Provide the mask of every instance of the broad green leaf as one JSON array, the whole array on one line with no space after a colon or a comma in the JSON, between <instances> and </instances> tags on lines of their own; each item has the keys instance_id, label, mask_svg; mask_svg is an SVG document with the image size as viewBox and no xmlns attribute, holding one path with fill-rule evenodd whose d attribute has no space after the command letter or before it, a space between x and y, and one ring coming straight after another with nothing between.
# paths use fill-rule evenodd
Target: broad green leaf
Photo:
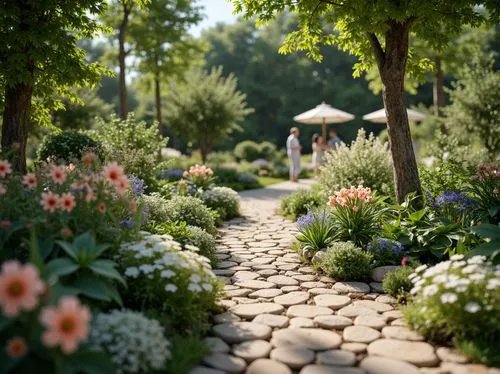
<instances>
[{"instance_id":1,"label":"broad green leaf","mask_svg":"<svg viewBox=\"0 0 500 374\"><path fill-rule=\"evenodd\" d=\"M74 272L80 268L79 264L75 262L69 258L58 258L49 262L46 267L47 274L50 276L59 276L57 277L68 275Z\"/></svg>"},{"instance_id":2,"label":"broad green leaf","mask_svg":"<svg viewBox=\"0 0 500 374\"><path fill-rule=\"evenodd\" d=\"M79 279L72 283L72 287L76 289L82 294L92 299L104 301L111 301L111 297L109 294L107 287L108 285L102 280L96 277L86 276Z\"/></svg>"},{"instance_id":3,"label":"broad green leaf","mask_svg":"<svg viewBox=\"0 0 500 374\"><path fill-rule=\"evenodd\" d=\"M500 239L500 227L490 224L480 224L480 225L472 227L470 230L475 233L481 236L488 238L496 239Z\"/></svg>"},{"instance_id":4,"label":"broad green leaf","mask_svg":"<svg viewBox=\"0 0 500 374\"><path fill-rule=\"evenodd\" d=\"M57 240L56 243L63 249L66 254L74 260L74 261L79 262L79 252L77 248L71 243L63 241Z\"/></svg>"},{"instance_id":5,"label":"broad green leaf","mask_svg":"<svg viewBox=\"0 0 500 374\"><path fill-rule=\"evenodd\" d=\"M92 262L88 265L89 269L90 269L97 274L110 278L114 279L126 286L126 282L120 274L115 268L116 264L112 261L99 259Z\"/></svg>"},{"instance_id":6,"label":"broad green leaf","mask_svg":"<svg viewBox=\"0 0 500 374\"><path fill-rule=\"evenodd\" d=\"M73 355L68 356L67 363L73 370L72 372L80 372L88 374L112 374L116 372L116 369L109 356L103 352L97 351L84 350L80 350Z\"/></svg>"},{"instance_id":7,"label":"broad green leaf","mask_svg":"<svg viewBox=\"0 0 500 374\"><path fill-rule=\"evenodd\" d=\"M418 222L425 216L426 212L427 211L423 209L412 213L409 215L409 219L414 222Z\"/></svg>"}]
</instances>

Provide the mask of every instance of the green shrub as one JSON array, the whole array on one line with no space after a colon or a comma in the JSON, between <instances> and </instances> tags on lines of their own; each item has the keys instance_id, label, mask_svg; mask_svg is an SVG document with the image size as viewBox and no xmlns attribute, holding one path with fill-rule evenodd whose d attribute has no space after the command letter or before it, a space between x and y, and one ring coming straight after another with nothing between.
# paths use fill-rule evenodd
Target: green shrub
<instances>
[{"instance_id":1,"label":"green shrub","mask_svg":"<svg viewBox=\"0 0 500 374\"><path fill-rule=\"evenodd\" d=\"M298 234L296 237L298 241L302 244L302 249L301 253L303 257L309 260L311 259L317 251L327 248L334 238L334 234L331 219L331 215L324 210L321 212L310 212L306 215L299 217L297 223Z\"/></svg>"},{"instance_id":2,"label":"green shrub","mask_svg":"<svg viewBox=\"0 0 500 374\"><path fill-rule=\"evenodd\" d=\"M190 236L185 239L182 243L183 245L188 244L197 247L199 250L199 254L206 257L210 260L212 264L216 264L217 260L215 256L216 248L216 243L215 238L204 230L198 227L194 226L187 226Z\"/></svg>"},{"instance_id":3,"label":"green shrub","mask_svg":"<svg viewBox=\"0 0 500 374\"><path fill-rule=\"evenodd\" d=\"M101 144L89 136L75 131L66 131L60 133L47 135L44 139L38 151L38 160L45 162L48 160L57 161L62 160L67 163L73 160L80 160L85 152L91 152L101 157L103 152Z\"/></svg>"},{"instance_id":4,"label":"green shrub","mask_svg":"<svg viewBox=\"0 0 500 374\"><path fill-rule=\"evenodd\" d=\"M176 335L172 339L171 359L167 363L166 373L190 373L192 369L200 363L206 355L210 353L210 349L202 338L197 335L186 336L180 335Z\"/></svg>"},{"instance_id":5,"label":"green shrub","mask_svg":"<svg viewBox=\"0 0 500 374\"><path fill-rule=\"evenodd\" d=\"M293 219L306 214L309 210L313 210L326 204L326 200L321 192L314 188L309 190L304 189L300 189L292 194L287 195L282 198L280 203L281 209L282 214Z\"/></svg>"},{"instance_id":6,"label":"green shrub","mask_svg":"<svg viewBox=\"0 0 500 374\"><path fill-rule=\"evenodd\" d=\"M222 220L226 220L234 218L240 216L240 204L239 197L236 191L226 187L215 187L210 190L204 191L201 197L204 203L210 208L218 212Z\"/></svg>"},{"instance_id":7,"label":"green shrub","mask_svg":"<svg viewBox=\"0 0 500 374\"><path fill-rule=\"evenodd\" d=\"M243 160L251 162L259 158L261 154L261 150L259 144L253 141L249 140L245 140L237 144L234 149L234 153L235 157L239 160Z\"/></svg>"},{"instance_id":8,"label":"green shrub","mask_svg":"<svg viewBox=\"0 0 500 374\"><path fill-rule=\"evenodd\" d=\"M352 142L350 147L342 143L336 150L325 153L325 164L321 168L321 172L319 180L323 190L329 194L333 194L333 191L352 186L362 185L369 186L380 194L393 196L393 178L392 159L387 144L383 143L371 133L367 139L364 130L360 128L356 140Z\"/></svg>"},{"instance_id":9,"label":"green shrub","mask_svg":"<svg viewBox=\"0 0 500 374\"><path fill-rule=\"evenodd\" d=\"M277 149L276 145L270 142L266 141L260 143L259 147L260 153L260 158L264 159L269 161L274 159Z\"/></svg>"},{"instance_id":10,"label":"green shrub","mask_svg":"<svg viewBox=\"0 0 500 374\"><path fill-rule=\"evenodd\" d=\"M331 244L322 260L320 267L327 274L337 280L349 280L354 281L359 280L363 280L369 277L372 269L373 254L364 251L351 242L335 242Z\"/></svg>"},{"instance_id":11,"label":"green shrub","mask_svg":"<svg viewBox=\"0 0 500 374\"><path fill-rule=\"evenodd\" d=\"M396 269L386 274L383 280L383 288L385 292L397 298L401 301L405 301L407 296L412 288L412 283L409 276L413 273L414 269L408 266L404 266Z\"/></svg>"},{"instance_id":12,"label":"green shrub","mask_svg":"<svg viewBox=\"0 0 500 374\"><path fill-rule=\"evenodd\" d=\"M419 332L428 339L440 344L451 342L466 355L487 365L496 366L500 365L500 346L497 341L500 334L500 275L498 268L486 262L483 257L476 256L465 259L460 255L451 256L449 261L442 262L430 268L424 265L417 268L414 275L410 276L413 283L412 293L412 302L406 309L404 315L409 326Z\"/></svg>"}]
</instances>

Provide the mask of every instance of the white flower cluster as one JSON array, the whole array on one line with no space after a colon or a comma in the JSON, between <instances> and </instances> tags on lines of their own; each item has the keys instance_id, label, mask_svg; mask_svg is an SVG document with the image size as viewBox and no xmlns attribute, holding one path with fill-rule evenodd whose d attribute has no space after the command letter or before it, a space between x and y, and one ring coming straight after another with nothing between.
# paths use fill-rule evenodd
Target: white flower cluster
<instances>
[{"instance_id":1,"label":"white flower cluster","mask_svg":"<svg viewBox=\"0 0 500 374\"><path fill-rule=\"evenodd\" d=\"M453 304L459 301L463 304L463 309L469 313L476 313L482 310L491 311L494 307L492 300L496 299L500 293L500 266L493 267L486 262L486 258L481 256L476 256L466 259L461 255L456 255L451 257L449 261L445 261L429 268L425 265L416 268L414 273L409 277L414 285L410 294L426 299L436 296L441 304ZM476 298L471 291L472 288L483 290L480 298Z\"/></svg>"},{"instance_id":2,"label":"white flower cluster","mask_svg":"<svg viewBox=\"0 0 500 374\"><path fill-rule=\"evenodd\" d=\"M187 251L182 251L182 246L168 235L153 235L148 233L144 233L143 240L136 242L123 244L120 249L121 257L130 259L134 266L130 266L125 269L125 276L129 278L134 278L145 277L153 281L157 287L157 281L161 280L163 288L166 292L177 292L179 289L179 283L185 284L185 280L188 279L187 289L193 293L213 291L216 277L211 268L209 259L196 253L199 248L188 245L184 246Z\"/></svg>"},{"instance_id":3,"label":"white flower cluster","mask_svg":"<svg viewBox=\"0 0 500 374\"><path fill-rule=\"evenodd\" d=\"M117 369L117 373L146 373L163 369L167 361L171 357L169 341L165 338L162 327L156 320L148 319L141 313L128 310L115 310L108 313L102 313L98 315L93 320L88 341L90 348L94 349L103 350L109 354Z\"/></svg>"}]
</instances>

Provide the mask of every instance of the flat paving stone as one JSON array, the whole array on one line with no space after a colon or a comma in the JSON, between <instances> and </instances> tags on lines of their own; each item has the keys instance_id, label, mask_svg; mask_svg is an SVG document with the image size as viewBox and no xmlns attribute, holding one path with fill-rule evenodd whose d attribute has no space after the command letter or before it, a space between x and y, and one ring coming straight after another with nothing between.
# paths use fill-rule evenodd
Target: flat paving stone
<instances>
[{"instance_id":1,"label":"flat paving stone","mask_svg":"<svg viewBox=\"0 0 500 374\"><path fill-rule=\"evenodd\" d=\"M346 342L341 345L340 349L346 351L350 351L356 354L366 352L368 345L363 343L354 343Z\"/></svg>"},{"instance_id":2,"label":"flat paving stone","mask_svg":"<svg viewBox=\"0 0 500 374\"><path fill-rule=\"evenodd\" d=\"M303 266L298 269L298 272L305 274L314 274L315 272L314 268L313 268L309 266Z\"/></svg>"},{"instance_id":3,"label":"flat paving stone","mask_svg":"<svg viewBox=\"0 0 500 374\"><path fill-rule=\"evenodd\" d=\"M273 283L257 280L247 280L235 283L235 285L239 286L239 287L252 289L256 290L272 288L276 288L276 285Z\"/></svg>"},{"instance_id":4,"label":"flat paving stone","mask_svg":"<svg viewBox=\"0 0 500 374\"><path fill-rule=\"evenodd\" d=\"M255 360L259 358L263 358L268 357L270 352L272 349L272 345L268 342L264 340L255 340L251 341L248 341L232 346L232 352L234 355L244 359L245 361L250 362Z\"/></svg>"},{"instance_id":5,"label":"flat paving stone","mask_svg":"<svg viewBox=\"0 0 500 374\"><path fill-rule=\"evenodd\" d=\"M379 331L369 327L363 326L349 326L344 329L343 334L344 341L348 342L365 343L369 343L377 339L382 335Z\"/></svg>"},{"instance_id":6,"label":"flat paving stone","mask_svg":"<svg viewBox=\"0 0 500 374\"><path fill-rule=\"evenodd\" d=\"M276 285L281 286L295 286L299 284L299 282L293 278L281 275L274 275L276 276L271 276L266 280L269 282L275 283Z\"/></svg>"},{"instance_id":7,"label":"flat paving stone","mask_svg":"<svg viewBox=\"0 0 500 374\"><path fill-rule=\"evenodd\" d=\"M267 277L275 275L279 274L278 273L278 271L274 269L264 269L262 270L257 270L256 273L258 273L260 276Z\"/></svg>"},{"instance_id":8,"label":"flat paving stone","mask_svg":"<svg viewBox=\"0 0 500 374\"><path fill-rule=\"evenodd\" d=\"M357 317L357 316L370 314L374 315L378 315L378 313L374 310L373 309L357 305L351 304L337 311L337 314L343 316L351 318Z\"/></svg>"},{"instance_id":9,"label":"flat paving stone","mask_svg":"<svg viewBox=\"0 0 500 374\"><path fill-rule=\"evenodd\" d=\"M385 338L389 338L401 340L418 341L422 341L424 340L423 336L416 332L405 327L397 326L387 326L382 329L382 334Z\"/></svg>"},{"instance_id":10,"label":"flat paving stone","mask_svg":"<svg viewBox=\"0 0 500 374\"><path fill-rule=\"evenodd\" d=\"M321 315L323 316L318 316L314 318L314 322L320 327L330 329L336 329L340 330L352 325L353 323L351 319L343 316L335 315Z\"/></svg>"},{"instance_id":11,"label":"flat paving stone","mask_svg":"<svg viewBox=\"0 0 500 374\"><path fill-rule=\"evenodd\" d=\"M230 347L221 339L217 337L207 337L203 339L205 343L209 348L211 353L226 353L230 351Z\"/></svg>"},{"instance_id":12,"label":"flat paving stone","mask_svg":"<svg viewBox=\"0 0 500 374\"><path fill-rule=\"evenodd\" d=\"M309 298L310 294L306 292L296 291L295 292L291 292L275 297L273 301L278 304L285 306L291 306L301 304L305 304Z\"/></svg>"},{"instance_id":13,"label":"flat paving stone","mask_svg":"<svg viewBox=\"0 0 500 374\"><path fill-rule=\"evenodd\" d=\"M321 288L326 287L326 284L322 282L314 281L312 282L304 282L300 284L300 287L303 288L308 289L317 288Z\"/></svg>"},{"instance_id":14,"label":"flat paving stone","mask_svg":"<svg viewBox=\"0 0 500 374\"><path fill-rule=\"evenodd\" d=\"M365 371L359 368L347 367L335 367L324 365L318 365L308 365L303 368L300 372L300 374L365 374Z\"/></svg>"},{"instance_id":15,"label":"flat paving stone","mask_svg":"<svg viewBox=\"0 0 500 374\"><path fill-rule=\"evenodd\" d=\"M288 317L296 317L313 318L322 315L330 315L334 312L329 308L313 305L294 305L289 307L286 313Z\"/></svg>"},{"instance_id":16,"label":"flat paving stone","mask_svg":"<svg viewBox=\"0 0 500 374\"><path fill-rule=\"evenodd\" d=\"M299 291L302 289L298 286L283 286L285 287L281 287L281 290L286 293L298 291Z\"/></svg>"},{"instance_id":17,"label":"flat paving stone","mask_svg":"<svg viewBox=\"0 0 500 374\"><path fill-rule=\"evenodd\" d=\"M329 351L319 352L316 355L316 364L330 365L337 366L353 366L356 362L356 356L353 352L349 351L341 350L327 350Z\"/></svg>"},{"instance_id":18,"label":"flat paving stone","mask_svg":"<svg viewBox=\"0 0 500 374\"><path fill-rule=\"evenodd\" d=\"M263 324L248 322L232 322L230 323L225 323L216 325L212 327L213 334L222 339L228 343L238 343L251 340L266 339L270 337L272 333L271 327Z\"/></svg>"},{"instance_id":19,"label":"flat paving stone","mask_svg":"<svg viewBox=\"0 0 500 374\"><path fill-rule=\"evenodd\" d=\"M225 291L225 297L228 298L237 297L241 297L246 296L253 292L254 290L243 288L237 288L237 289Z\"/></svg>"},{"instance_id":20,"label":"flat paving stone","mask_svg":"<svg viewBox=\"0 0 500 374\"><path fill-rule=\"evenodd\" d=\"M338 291L340 293L368 293L370 292L370 288L368 284L360 282L337 282L333 285L333 289Z\"/></svg>"},{"instance_id":21,"label":"flat paving stone","mask_svg":"<svg viewBox=\"0 0 500 374\"><path fill-rule=\"evenodd\" d=\"M292 318L289 320L289 324L291 328L313 328L314 326L314 322L313 320L309 318L299 317L294 317L296 318Z\"/></svg>"},{"instance_id":22,"label":"flat paving stone","mask_svg":"<svg viewBox=\"0 0 500 374\"><path fill-rule=\"evenodd\" d=\"M281 314L284 310L283 306L275 303L271 303L263 302L265 303L242 304L232 307L229 311L234 314L242 318L247 319L252 319L256 316L260 314Z\"/></svg>"},{"instance_id":23,"label":"flat paving stone","mask_svg":"<svg viewBox=\"0 0 500 374\"><path fill-rule=\"evenodd\" d=\"M386 312L394 309L391 305L384 303L380 303L376 301L368 300L355 300L353 304L357 306L360 306L372 309L380 313Z\"/></svg>"},{"instance_id":24,"label":"flat paving stone","mask_svg":"<svg viewBox=\"0 0 500 374\"><path fill-rule=\"evenodd\" d=\"M319 295L314 297L314 301L315 305L326 307L336 310L340 309L345 306L349 305L352 299L347 296L337 295Z\"/></svg>"},{"instance_id":25,"label":"flat paving stone","mask_svg":"<svg viewBox=\"0 0 500 374\"><path fill-rule=\"evenodd\" d=\"M283 294L283 291L279 289L273 288L269 288L271 289L266 289L258 290L254 291L247 296L250 298L273 298L282 294Z\"/></svg>"},{"instance_id":26,"label":"flat paving stone","mask_svg":"<svg viewBox=\"0 0 500 374\"><path fill-rule=\"evenodd\" d=\"M368 314L364 315L361 315L355 318L354 323L354 325L358 325L370 327L374 329L380 330L386 326L387 324L387 318L381 315L373 314Z\"/></svg>"},{"instance_id":27,"label":"flat paving stone","mask_svg":"<svg viewBox=\"0 0 500 374\"><path fill-rule=\"evenodd\" d=\"M219 324L229 322L234 322L241 321L241 318L237 316L232 313L228 312L223 312L225 313L218 314L213 317L214 322L217 324Z\"/></svg>"},{"instance_id":28,"label":"flat paving stone","mask_svg":"<svg viewBox=\"0 0 500 374\"><path fill-rule=\"evenodd\" d=\"M293 374L290 368L284 364L270 359L257 359L249 365L247 369L246 374Z\"/></svg>"},{"instance_id":29,"label":"flat paving stone","mask_svg":"<svg viewBox=\"0 0 500 374\"><path fill-rule=\"evenodd\" d=\"M210 368L203 366L195 366L190 372L189 370L189 374L226 374L225 372L217 369Z\"/></svg>"},{"instance_id":30,"label":"flat paving stone","mask_svg":"<svg viewBox=\"0 0 500 374\"><path fill-rule=\"evenodd\" d=\"M451 362L460 364L464 364L470 361L467 357L452 349L447 347L440 347L436 349L436 353L439 359L445 362Z\"/></svg>"},{"instance_id":31,"label":"flat paving stone","mask_svg":"<svg viewBox=\"0 0 500 374\"><path fill-rule=\"evenodd\" d=\"M259 274L249 271L238 271L234 273L232 277L233 282L237 282L247 280L253 280L259 277Z\"/></svg>"},{"instance_id":32,"label":"flat paving stone","mask_svg":"<svg viewBox=\"0 0 500 374\"><path fill-rule=\"evenodd\" d=\"M215 353L204 357L203 362L205 364L228 373L240 373L246 369L246 363L243 359L223 353Z\"/></svg>"},{"instance_id":33,"label":"flat paving stone","mask_svg":"<svg viewBox=\"0 0 500 374\"><path fill-rule=\"evenodd\" d=\"M308 289L307 293L308 292L313 295L337 295L339 294L338 291L332 289L326 288L310 288L312 289Z\"/></svg>"},{"instance_id":34,"label":"flat paving stone","mask_svg":"<svg viewBox=\"0 0 500 374\"><path fill-rule=\"evenodd\" d=\"M439 362L439 360L434 351L434 349L430 344L423 342L415 342L391 339L379 339L369 344L367 351L369 355L380 356L405 361L409 362L420 367L433 366Z\"/></svg>"},{"instance_id":35,"label":"flat paving stone","mask_svg":"<svg viewBox=\"0 0 500 374\"><path fill-rule=\"evenodd\" d=\"M270 354L270 358L277 361L281 362L293 369L299 369L308 364L314 361L315 355L313 351L309 349L291 346L287 347L282 347L273 349Z\"/></svg>"},{"instance_id":36,"label":"flat paving stone","mask_svg":"<svg viewBox=\"0 0 500 374\"><path fill-rule=\"evenodd\" d=\"M269 326L273 328L284 328L288 326L289 324L289 319L285 316L270 314L259 314L259 315L255 317L252 321L253 322L263 324Z\"/></svg>"},{"instance_id":37,"label":"flat paving stone","mask_svg":"<svg viewBox=\"0 0 500 374\"><path fill-rule=\"evenodd\" d=\"M378 296L375 301L382 303L396 304L397 303L397 299L392 296L383 294L383 295Z\"/></svg>"},{"instance_id":38,"label":"flat paving stone","mask_svg":"<svg viewBox=\"0 0 500 374\"><path fill-rule=\"evenodd\" d=\"M368 374L419 374L419 369L415 366L407 362L393 359L389 358L373 356L369 356L362 360L360 364L360 368L364 370Z\"/></svg>"},{"instance_id":39,"label":"flat paving stone","mask_svg":"<svg viewBox=\"0 0 500 374\"><path fill-rule=\"evenodd\" d=\"M302 282L310 281L314 281L316 280L316 276L311 274L300 274L292 276L295 279Z\"/></svg>"},{"instance_id":40,"label":"flat paving stone","mask_svg":"<svg viewBox=\"0 0 500 374\"><path fill-rule=\"evenodd\" d=\"M386 312L382 313L388 320L389 322L393 320L398 319L403 317L403 313L399 310L393 310Z\"/></svg>"},{"instance_id":41,"label":"flat paving stone","mask_svg":"<svg viewBox=\"0 0 500 374\"><path fill-rule=\"evenodd\" d=\"M217 263L217 267L220 269L224 269L229 268L233 266L237 266L238 264L236 262L228 261L220 261Z\"/></svg>"},{"instance_id":42,"label":"flat paving stone","mask_svg":"<svg viewBox=\"0 0 500 374\"><path fill-rule=\"evenodd\" d=\"M302 328L296 329L287 328L275 331L272 336L271 344L272 344L276 347L295 346L310 349L316 351L321 351L338 348L342 341L341 337L336 333L332 331L317 329Z\"/></svg>"},{"instance_id":43,"label":"flat paving stone","mask_svg":"<svg viewBox=\"0 0 500 374\"><path fill-rule=\"evenodd\" d=\"M382 293L384 292L383 285L382 283L378 282L371 282L369 285L372 291L380 293Z\"/></svg>"}]
</instances>

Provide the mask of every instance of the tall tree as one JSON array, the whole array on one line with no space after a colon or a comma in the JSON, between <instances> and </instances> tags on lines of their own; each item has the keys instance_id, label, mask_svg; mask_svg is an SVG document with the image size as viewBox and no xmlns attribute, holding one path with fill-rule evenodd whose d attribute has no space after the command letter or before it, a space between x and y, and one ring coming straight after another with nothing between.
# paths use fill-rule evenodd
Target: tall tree
<instances>
[{"instance_id":1,"label":"tall tree","mask_svg":"<svg viewBox=\"0 0 500 374\"><path fill-rule=\"evenodd\" d=\"M357 56L359 61L354 65L356 76L376 63L384 87L383 97L388 123L388 129L394 166L395 183L397 200L401 203L408 193L414 192L420 195L421 190L417 167L410 134L404 94L404 79L407 72L422 73L421 57L410 51L409 36L411 32L431 46L438 48L443 45L466 24L476 26L488 20L486 14L476 7L477 1L465 0L442 0L437 2L429 0L410 0L405 2L390 0L373 1L369 0L347 0L340 2L332 0L232 0L236 12L240 13L244 12L247 18L256 16L260 22L267 22L288 9L299 15L299 25L296 31L291 32L286 39L280 51L284 53L300 50L307 50L310 57L321 59L319 44L336 45L342 50L346 50ZM493 0L487 0L485 6L492 9L491 18L498 19L499 8Z\"/></svg>"},{"instance_id":2,"label":"tall tree","mask_svg":"<svg viewBox=\"0 0 500 374\"><path fill-rule=\"evenodd\" d=\"M130 25L130 34L135 56L139 59L138 69L141 74L141 80L149 85L152 83L154 90L156 118L161 133L163 133L162 124L161 101L161 82L172 76L181 77L188 67L190 63L196 60L202 49L202 44L198 41L193 40L188 34L188 29L202 19L201 8L191 0L151 0L147 12L139 12Z\"/></svg>"},{"instance_id":3,"label":"tall tree","mask_svg":"<svg viewBox=\"0 0 500 374\"><path fill-rule=\"evenodd\" d=\"M253 111L246 104L246 95L237 90L237 82L234 76L223 77L221 67L208 73L200 69L194 69L186 75L185 82L172 83L166 103L166 121L176 135L199 147L203 163L206 162L207 155L213 146L226 140L232 132L241 130L240 123L244 120L245 116Z\"/></svg>"},{"instance_id":4,"label":"tall tree","mask_svg":"<svg viewBox=\"0 0 500 374\"><path fill-rule=\"evenodd\" d=\"M76 0L72 1L60 0L43 1L39 0L0 0L0 85L3 90L2 152L6 153L13 163L16 170L23 172L26 170L26 145L34 98L45 100L47 105L57 106L58 100L53 98L57 96L71 96L70 86L74 85L79 86L92 85L98 81L103 70L98 64L86 64L84 51L77 46L77 41L84 37L93 38L101 29L96 18L104 9L105 2L101 0Z\"/></svg>"}]
</instances>

